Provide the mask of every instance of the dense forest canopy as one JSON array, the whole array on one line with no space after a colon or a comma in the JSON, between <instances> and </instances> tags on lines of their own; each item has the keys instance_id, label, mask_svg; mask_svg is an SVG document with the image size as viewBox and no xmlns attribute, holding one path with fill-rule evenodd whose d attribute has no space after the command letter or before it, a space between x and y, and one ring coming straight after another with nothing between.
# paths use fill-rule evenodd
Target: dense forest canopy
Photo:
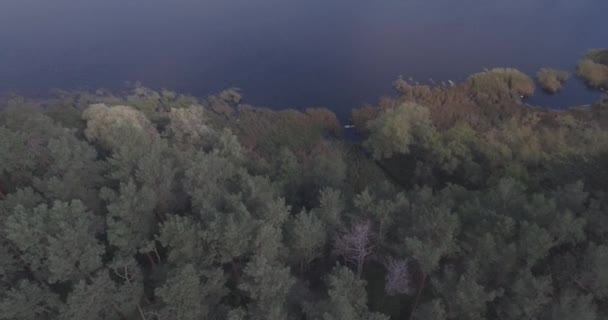
<instances>
[{"instance_id":1,"label":"dense forest canopy","mask_svg":"<svg viewBox=\"0 0 608 320\"><path fill-rule=\"evenodd\" d=\"M238 90L227 90L202 100L164 90L159 93L137 84L124 94L58 91L44 100L11 95L3 98L0 120L0 319L290 319L359 320L533 319L594 320L608 317L608 96L589 107L557 111L528 107L521 100L535 91L534 81L515 69L492 69L473 75L460 85L428 86L400 79L394 83L398 96L383 98L377 105L353 110L358 141L346 141L340 122L329 109L275 111L246 105ZM605 64L604 55L595 52L580 63Z\"/></svg>"}]
</instances>

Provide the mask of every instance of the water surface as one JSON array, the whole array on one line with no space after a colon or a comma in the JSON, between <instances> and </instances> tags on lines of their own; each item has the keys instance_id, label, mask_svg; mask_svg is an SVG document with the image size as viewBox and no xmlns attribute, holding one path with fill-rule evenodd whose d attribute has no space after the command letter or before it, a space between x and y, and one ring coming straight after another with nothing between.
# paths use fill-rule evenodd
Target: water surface
<instances>
[{"instance_id":1,"label":"water surface","mask_svg":"<svg viewBox=\"0 0 608 320\"><path fill-rule=\"evenodd\" d=\"M126 81L140 81L153 88L165 88L201 96L230 87L241 87L248 103L276 108L293 107L329 107L345 118L350 109L366 102L374 103L380 95L391 92L391 82L399 76L412 77L420 81L462 80L470 73L497 66L518 68L530 74L545 66L574 70L576 61L588 48L608 47L608 29L606 24L607 0L305 0L113 0L95 1L73 0L1 0L0 5L0 91L15 90L26 93L41 93L53 88L73 89L118 88ZM553 107L592 103L599 94L587 91L581 84L571 80L561 94L551 97L540 94L532 98L530 102Z\"/></svg>"}]
</instances>

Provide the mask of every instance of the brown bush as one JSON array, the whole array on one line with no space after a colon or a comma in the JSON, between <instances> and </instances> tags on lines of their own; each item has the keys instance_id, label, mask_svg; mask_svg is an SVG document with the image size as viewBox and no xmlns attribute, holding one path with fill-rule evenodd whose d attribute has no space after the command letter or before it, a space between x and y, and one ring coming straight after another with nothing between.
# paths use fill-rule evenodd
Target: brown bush
<instances>
[{"instance_id":1,"label":"brown bush","mask_svg":"<svg viewBox=\"0 0 608 320\"><path fill-rule=\"evenodd\" d=\"M380 112L379 108L371 106L367 106L351 110L351 117L356 129L358 133L363 135L367 134L367 130L366 123L371 120L376 118Z\"/></svg>"},{"instance_id":2,"label":"brown bush","mask_svg":"<svg viewBox=\"0 0 608 320\"><path fill-rule=\"evenodd\" d=\"M465 82L471 92L479 96L494 99L499 98L501 99L508 96L515 97L520 96L524 97L532 95L535 91L535 87L532 79L520 71L512 68L494 68L494 69L471 75Z\"/></svg>"},{"instance_id":3,"label":"brown bush","mask_svg":"<svg viewBox=\"0 0 608 320\"><path fill-rule=\"evenodd\" d=\"M278 111L262 108L257 108L246 105L240 105L237 109L238 116L232 123L232 128L238 137L242 145L248 150L257 151L262 154L268 156L274 155L278 147L283 146L294 152L300 152L307 153L327 136L336 136L340 134L340 125L335 115L327 109L309 109L304 112L289 109Z\"/></svg>"},{"instance_id":4,"label":"brown bush","mask_svg":"<svg viewBox=\"0 0 608 320\"><path fill-rule=\"evenodd\" d=\"M464 83L456 84L452 82L434 86L422 85L410 80L399 79L393 83L394 87L399 94L397 98L383 98L377 107L366 107L353 110L352 117L358 132L364 136L369 133L365 124L371 120L375 119L382 110L391 109L406 103L415 103L428 108L433 125L440 130L448 129L458 123L463 123L480 130L486 130L508 119L520 117L527 110L521 101L521 96L531 95L534 91L534 84L531 78L516 69L493 69L470 76Z\"/></svg>"},{"instance_id":5,"label":"brown bush","mask_svg":"<svg viewBox=\"0 0 608 320\"><path fill-rule=\"evenodd\" d=\"M585 58L579 62L577 69L577 75L583 79L584 79L588 86L595 88L602 89L608 89L608 65L606 65L599 63L587 58Z\"/></svg>"},{"instance_id":6,"label":"brown bush","mask_svg":"<svg viewBox=\"0 0 608 320\"><path fill-rule=\"evenodd\" d=\"M328 109L324 108L308 108L305 110L305 114L308 115L313 123L321 125L327 132L337 137L342 136L342 126L340 122L334 112Z\"/></svg>"},{"instance_id":7,"label":"brown bush","mask_svg":"<svg viewBox=\"0 0 608 320\"><path fill-rule=\"evenodd\" d=\"M536 78L541 87L547 92L552 94L557 92L561 90L564 82L570 77L569 73L565 71L558 70L546 68L542 68L536 73Z\"/></svg>"}]
</instances>

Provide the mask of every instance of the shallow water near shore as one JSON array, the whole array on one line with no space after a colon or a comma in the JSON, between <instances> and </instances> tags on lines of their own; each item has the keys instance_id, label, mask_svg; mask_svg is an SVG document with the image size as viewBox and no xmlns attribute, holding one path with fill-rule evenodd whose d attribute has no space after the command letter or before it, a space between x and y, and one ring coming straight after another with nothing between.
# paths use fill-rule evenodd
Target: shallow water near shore
<instances>
[{"instance_id":1,"label":"shallow water near shore","mask_svg":"<svg viewBox=\"0 0 608 320\"><path fill-rule=\"evenodd\" d=\"M380 95L392 93L391 82L400 76L413 78L423 83L463 80L469 74L497 66L518 68L532 76L539 67L561 68L573 72L577 60L590 48L605 47L608 42L605 14L608 10L608 2L603 0L516 0L510 1L464 0L397 1L331 0L288 1L282 0L211 0L205 1L183 0L80 1L60 0L45 2L30 0L5 0L0 3L0 91L15 90L22 93L43 93L53 88L72 89L119 88L126 81L138 81L155 89L162 88L202 96L230 87L241 88L248 103L275 108L328 107L346 120L350 109L376 101ZM527 103L555 108L591 104L599 97L599 93L587 90L577 78L571 78L561 93L550 97L539 90Z\"/></svg>"}]
</instances>

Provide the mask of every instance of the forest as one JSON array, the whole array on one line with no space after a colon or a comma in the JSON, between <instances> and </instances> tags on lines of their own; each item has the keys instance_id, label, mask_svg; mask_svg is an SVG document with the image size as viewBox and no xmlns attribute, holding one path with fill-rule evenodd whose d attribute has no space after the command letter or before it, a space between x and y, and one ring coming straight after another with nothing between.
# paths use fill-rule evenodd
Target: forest
<instances>
[{"instance_id":1,"label":"forest","mask_svg":"<svg viewBox=\"0 0 608 320\"><path fill-rule=\"evenodd\" d=\"M389 319L430 320L522 319L591 320L608 319L608 94L589 107L575 107L562 111L531 107L524 102L537 88L532 78L515 69L493 69L472 75L460 84L431 86L399 78L394 84L397 94L351 112L357 138L350 141L334 112L320 108L275 111L249 105L238 90L232 89L201 99L165 90L155 91L136 83L123 93L100 90L90 92L56 91L46 98L5 95L0 104L0 319L121 319L128 320L263 319L382 320ZM581 60L577 74L598 90L605 88L608 77L606 54L596 50ZM538 74L556 80L554 71L546 69ZM566 76L557 79L560 88Z\"/></svg>"}]
</instances>

